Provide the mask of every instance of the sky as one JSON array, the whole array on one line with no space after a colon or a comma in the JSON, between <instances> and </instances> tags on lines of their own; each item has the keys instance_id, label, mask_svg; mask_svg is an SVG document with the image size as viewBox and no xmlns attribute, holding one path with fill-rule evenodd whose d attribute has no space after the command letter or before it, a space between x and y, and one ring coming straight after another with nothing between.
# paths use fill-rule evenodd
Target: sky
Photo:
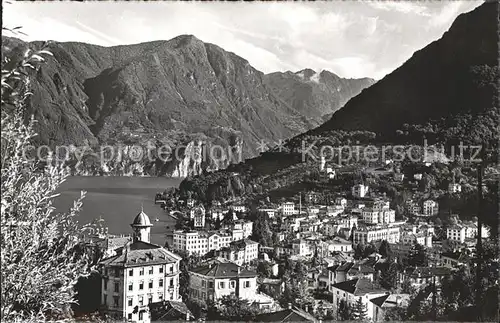
<instances>
[{"instance_id":1,"label":"sky","mask_svg":"<svg viewBox=\"0 0 500 323\"><path fill-rule=\"evenodd\" d=\"M114 2L12 2L3 5L3 26L11 28L21 26L25 35L16 36L28 40L78 41L104 46L130 44L156 40L168 40L182 34L191 34L205 42L213 43L248 60L252 66L265 73L280 71L298 71L308 67L317 71L328 70L340 76L350 78L369 77L380 79L410 58L415 51L440 38L459 14L471 11L483 1L360 1L294 2Z\"/></svg>"}]
</instances>

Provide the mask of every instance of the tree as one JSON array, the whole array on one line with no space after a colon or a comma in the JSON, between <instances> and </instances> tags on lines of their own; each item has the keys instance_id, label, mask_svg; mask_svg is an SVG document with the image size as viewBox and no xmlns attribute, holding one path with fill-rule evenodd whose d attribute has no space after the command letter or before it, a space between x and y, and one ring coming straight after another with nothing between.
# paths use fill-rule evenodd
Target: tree
<instances>
[{"instance_id":1,"label":"tree","mask_svg":"<svg viewBox=\"0 0 500 323\"><path fill-rule=\"evenodd\" d=\"M1 153L1 240L1 309L0 320L5 321L21 321L66 318L71 314L71 306L75 301L75 285L80 277L86 277L92 272L91 258L80 244L86 234L92 234L92 225L81 226L74 220L82 205L84 192L67 213L55 213L52 205L57 190L68 174L62 162L55 159L51 153L42 160L30 149L35 136L33 124L34 120L29 114L27 106L30 95L30 78L33 71L39 68L39 64L53 54L43 49L34 53L28 49L21 58L16 61L4 57L2 64Z\"/></svg>"},{"instance_id":2,"label":"tree","mask_svg":"<svg viewBox=\"0 0 500 323\"><path fill-rule=\"evenodd\" d=\"M352 307L351 305L350 318L351 320L362 321L367 319L367 310L365 305L362 301L362 297L359 297L356 302Z\"/></svg>"},{"instance_id":3,"label":"tree","mask_svg":"<svg viewBox=\"0 0 500 323\"><path fill-rule=\"evenodd\" d=\"M343 298L342 300L340 300L337 312L338 316L338 319L344 321L344 320L348 320L350 316L350 311L349 307L347 303Z\"/></svg>"},{"instance_id":4,"label":"tree","mask_svg":"<svg viewBox=\"0 0 500 323\"><path fill-rule=\"evenodd\" d=\"M267 212L257 212L255 215L255 219L253 227L253 234L251 239L257 242L263 246L271 246L273 241L272 236L272 231L270 227L269 221L269 217Z\"/></svg>"},{"instance_id":5,"label":"tree","mask_svg":"<svg viewBox=\"0 0 500 323\"><path fill-rule=\"evenodd\" d=\"M382 255L383 258L387 258L388 257L392 254L389 243L385 240L383 240L380 245L378 251L379 254Z\"/></svg>"},{"instance_id":6,"label":"tree","mask_svg":"<svg viewBox=\"0 0 500 323\"><path fill-rule=\"evenodd\" d=\"M380 274L380 278L379 282L381 287L388 290L391 290L395 288L397 283L397 266L395 263L391 263L384 266L382 268Z\"/></svg>"},{"instance_id":7,"label":"tree","mask_svg":"<svg viewBox=\"0 0 500 323\"><path fill-rule=\"evenodd\" d=\"M272 269L268 262L264 261L262 261L258 263L256 270L260 278L261 277L268 278L272 276Z\"/></svg>"},{"instance_id":8,"label":"tree","mask_svg":"<svg viewBox=\"0 0 500 323\"><path fill-rule=\"evenodd\" d=\"M408 265L414 267L423 267L427 266L428 262L427 256L425 251L425 247L420 244L416 242L415 242L411 249L410 250L408 257Z\"/></svg>"},{"instance_id":9,"label":"tree","mask_svg":"<svg viewBox=\"0 0 500 323\"><path fill-rule=\"evenodd\" d=\"M358 260L362 258L364 256L365 250L365 246L362 244L357 244L354 249L354 259Z\"/></svg>"}]
</instances>

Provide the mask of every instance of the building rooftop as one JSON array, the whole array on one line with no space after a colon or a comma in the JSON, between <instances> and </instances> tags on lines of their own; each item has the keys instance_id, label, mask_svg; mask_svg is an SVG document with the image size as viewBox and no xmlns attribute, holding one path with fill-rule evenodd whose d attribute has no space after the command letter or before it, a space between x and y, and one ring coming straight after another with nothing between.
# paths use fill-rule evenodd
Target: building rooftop
<instances>
[{"instance_id":1,"label":"building rooftop","mask_svg":"<svg viewBox=\"0 0 500 323\"><path fill-rule=\"evenodd\" d=\"M356 296L360 296L365 295L371 293L381 293L388 292L387 290L377 287L369 279L363 278L356 278L351 280L338 283L333 285L333 287L347 292Z\"/></svg>"},{"instance_id":2,"label":"building rooftop","mask_svg":"<svg viewBox=\"0 0 500 323\"><path fill-rule=\"evenodd\" d=\"M141 211L134 219L133 223L130 225L135 226L143 226L148 227L153 226L151 223L149 218L147 214L143 211Z\"/></svg>"},{"instance_id":3,"label":"building rooftop","mask_svg":"<svg viewBox=\"0 0 500 323\"><path fill-rule=\"evenodd\" d=\"M275 312L267 313L260 314L255 317L254 322L295 322L301 321L310 322L316 322L315 318L308 313L299 308L293 307L293 308Z\"/></svg>"}]
</instances>

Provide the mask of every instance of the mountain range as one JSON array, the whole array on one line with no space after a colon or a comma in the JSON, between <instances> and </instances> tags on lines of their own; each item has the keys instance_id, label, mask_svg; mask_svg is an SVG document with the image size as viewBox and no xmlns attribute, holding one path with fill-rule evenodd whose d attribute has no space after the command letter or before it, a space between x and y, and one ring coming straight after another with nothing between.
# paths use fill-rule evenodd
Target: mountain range
<instances>
[{"instance_id":1,"label":"mountain range","mask_svg":"<svg viewBox=\"0 0 500 323\"><path fill-rule=\"evenodd\" d=\"M278 72L266 75L251 66L248 61L213 44L205 43L191 35L182 35L168 41L157 41L131 45L108 47L73 42L65 43L53 42L46 48L54 54L38 70L32 84L31 112L37 121L38 142L52 146L65 144L99 146L110 144L130 145L152 141L155 145L184 146L184 152L210 143L230 147L245 158L256 156L259 142L264 141L270 145L316 127L351 98L376 81L369 79L345 79L327 71ZM185 176L198 173L205 169L219 169L227 166L227 160L220 163L183 158L179 161L160 165L146 162L139 166L139 173L162 175ZM28 48L40 48L41 42L27 43L15 38L2 37L3 53L15 61ZM106 172L118 165L106 165Z\"/></svg>"}]
</instances>

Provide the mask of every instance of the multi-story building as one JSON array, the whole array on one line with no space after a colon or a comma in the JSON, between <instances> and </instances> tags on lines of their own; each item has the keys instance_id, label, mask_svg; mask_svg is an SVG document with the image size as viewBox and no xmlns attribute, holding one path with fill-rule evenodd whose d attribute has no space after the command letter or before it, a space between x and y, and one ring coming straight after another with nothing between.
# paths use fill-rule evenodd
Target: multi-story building
<instances>
[{"instance_id":1,"label":"multi-story building","mask_svg":"<svg viewBox=\"0 0 500 323\"><path fill-rule=\"evenodd\" d=\"M189 290L191 297L205 301L210 300L214 301L232 294L241 299L251 301L257 299L257 273L243 268L232 262L224 263L216 261L212 263L204 265L189 271Z\"/></svg>"},{"instance_id":2,"label":"multi-story building","mask_svg":"<svg viewBox=\"0 0 500 323\"><path fill-rule=\"evenodd\" d=\"M403 232L400 237L400 241L402 244L411 245L417 243L428 248L432 248L432 235L424 233Z\"/></svg>"},{"instance_id":3,"label":"multi-story building","mask_svg":"<svg viewBox=\"0 0 500 323\"><path fill-rule=\"evenodd\" d=\"M259 208L258 211L260 212L264 212L268 214L269 218L274 218L276 215L276 209L272 208Z\"/></svg>"},{"instance_id":4,"label":"multi-story building","mask_svg":"<svg viewBox=\"0 0 500 323\"><path fill-rule=\"evenodd\" d=\"M254 260L258 259L258 243L249 239L242 239L244 240L235 241L231 242L229 246L221 249L220 252L220 256L241 266L241 265L249 263Z\"/></svg>"},{"instance_id":5,"label":"multi-story building","mask_svg":"<svg viewBox=\"0 0 500 323\"><path fill-rule=\"evenodd\" d=\"M361 184L357 184L352 187L351 192L354 197L358 197L361 198L365 197L368 192L369 188L368 186Z\"/></svg>"},{"instance_id":6,"label":"multi-story building","mask_svg":"<svg viewBox=\"0 0 500 323\"><path fill-rule=\"evenodd\" d=\"M247 211L245 210L247 210L245 205L233 205L232 207L235 212L241 212L243 213Z\"/></svg>"},{"instance_id":7,"label":"multi-story building","mask_svg":"<svg viewBox=\"0 0 500 323\"><path fill-rule=\"evenodd\" d=\"M311 256L314 252L314 246L313 246L308 242L302 239L297 239L292 242L292 249L293 255L305 257L307 256Z\"/></svg>"},{"instance_id":8,"label":"multi-story building","mask_svg":"<svg viewBox=\"0 0 500 323\"><path fill-rule=\"evenodd\" d=\"M358 228L353 231L353 244L365 244L375 241L386 240L390 243L394 243L399 242L400 238L400 227L390 227L385 225L383 226L370 226L362 227Z\"/></svg>"},{"instance_id":9,"label":"multi-story building","mask_svg":"<svg viewBox=\"0 0 500 323\"><path fill-rule=\"evenodd\" d=\"M205 209L201 207L198 207L194 208L194 215L193 220L195 229L196 228L204 228L205 226Z\"/></svg>"},{"instance_id":10,"label":"multi-story building","mask_svg":"<svg viewBox=\"0 0 500 323\"><path fill-rule=\"evenodd\" d=\"M453 225L447 228L446 236L448 240L457 241L461 243L465 242L466 234L466 227L458 224L457 225Z\"/></svg>"},{"instance_id":11,"label":"multi-story building","mask_svg":"<svg viewBox=\"0 0 500 323\"><path fill-rule=\"evenodd\" d=\"M338 205L339 205L345 208L347 205L347 199L343 197L336 197L335 200L335 204Z\"/></svg>"},{"instance_id":12,"label":"multi-story building","mask_svg":"<svg viewBox=\"0 0 500 323\"><path fill-rule=\"evenodd\" d=\"M212 232L200 231L184 231L178 230L173 232L173 249L177 251L184 251L190 254L204 255L212 250L218 250L221 248L227 247L233 241L243 239L243 230L234 230L230 232L224 231L216 231Z\"/></svg>"},{"instance_id":13,"label":"multi-story building","mask_svg":"<svg viewBox=\"0 0 500 323\"><path fill-rule=\"evenodd\" d=\"M363 218L363 219L365 223L374 224L387 224L395 222L395 211L387 208L381 209L367 208L363 208L361 211Z\"/></svg>"},{"instance_id":14,"label":"multi-story building","mask_svg":"<svg viewBox=\"0 0 500 323\"><path fill-rule=\"evenodd\" d=\"M180 301L179 290L179 265L181 257L160 246L150 243L150 229L152 225L147 215L142 211L135 218L131 225L134 231L133 240L117 250L115 255L103 259L100 263L100 271L102 276L101 303L106 313L112 317L119 320L125 319L137 322L150 322L150 316L148 305L165 300Z\"/></svg>"},{"instance_id":15,"label":"multi-story building","mask_svg":"<svg viewBox=\"0 0 500 323\"><path fill-rule=\"evenodd\" d=\"M286 202L281 205L282 213L285 216L292 215L296 213L295 208L295 203L293 202Z\"/></svg>"},{"instance_id":16,"label":"multi-story building","mask_svg":"<svg viewBox=\"0 0 500 323\"><path fill-rule=\"evenodd\" d=\"M242 230L243 232L243 238L247 238L251 236L253 232L253 222L241 220L236 220L233 225L229 229L234 231L238 230Z\"/></svg>"},{"instance_id":17,"label":"multi-story building","mask_svg":"<svg viewBox=\"0 0 500 323\"><path fill-rule=\"evenodd\" d=\"M423 203L422 212L424 216L433 216L437 214L438 214L438 203L432 200L425 200Z\"/></svg>"}]
</instances>

